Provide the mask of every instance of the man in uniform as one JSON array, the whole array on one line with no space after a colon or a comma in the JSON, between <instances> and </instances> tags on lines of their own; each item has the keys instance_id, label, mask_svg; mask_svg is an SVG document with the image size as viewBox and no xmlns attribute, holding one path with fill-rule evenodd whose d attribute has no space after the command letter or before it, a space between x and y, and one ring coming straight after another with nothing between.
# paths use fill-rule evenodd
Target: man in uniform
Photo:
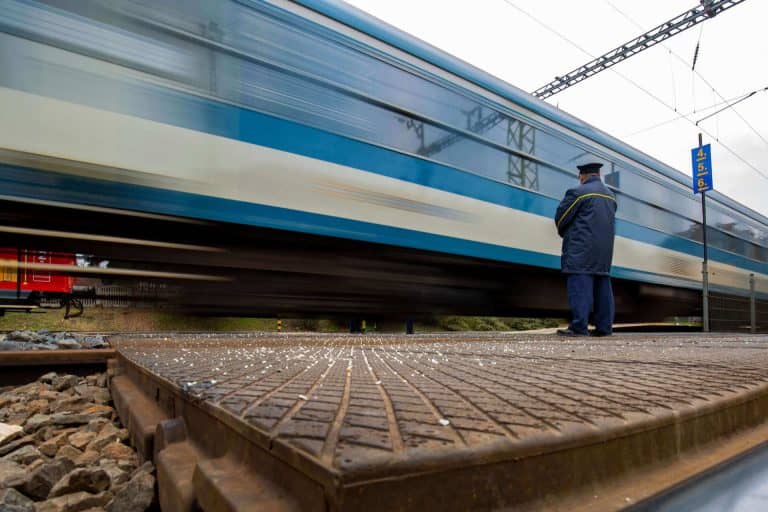
<instances>
[{"instance_id":1,"label":"man in uniform","mask_svg":"<svg viewBox=\"0 0 768 512\"><path fill-rule=\"evenodd\" d=\"M589 336L588 323L590 312L594 311L594 321L596 328L591 334L597 336L609 336L612 332L614 313L614 302L609 275L612 260L615 230L615 214L617 206L615 196L603 183L600 178L601 163L590 163L578 166L580 185L567 191L556 212L555 221L559 236L563 237L561 264L562 271L567 277L567 291L569 304L572 314L572 321L567 329L558 330L558 334L566 336Z\"/></svg>"}]
</instances>

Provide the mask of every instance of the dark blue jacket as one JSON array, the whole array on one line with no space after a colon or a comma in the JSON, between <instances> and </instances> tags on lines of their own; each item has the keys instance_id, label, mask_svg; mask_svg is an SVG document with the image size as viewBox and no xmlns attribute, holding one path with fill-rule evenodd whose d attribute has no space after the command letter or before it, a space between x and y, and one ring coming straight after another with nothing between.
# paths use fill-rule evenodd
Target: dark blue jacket
<instances>
[{"instance_id":1,"label":"dark blue jacket","mask_svg":"<svg viewBox=\"0 0 768 512\"><path fill-rule=\"evenodd\" d=\"M615 214L617 206L614 194L604 185L598 176L592 176L579 186L567 191L556 212L555 221L559 235L563 238L561 264L562 272L567 273L575 273L608 275L611 267L615 232Z\"/></svg>"}]
</instances>

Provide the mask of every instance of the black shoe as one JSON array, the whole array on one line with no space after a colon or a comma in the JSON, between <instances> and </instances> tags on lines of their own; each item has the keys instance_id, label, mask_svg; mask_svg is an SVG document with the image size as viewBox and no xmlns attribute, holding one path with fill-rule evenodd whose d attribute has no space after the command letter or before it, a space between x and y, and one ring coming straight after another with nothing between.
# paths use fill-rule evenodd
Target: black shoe
<instances>
[{"instance_id":1,"label":"black shoe","mask_svg":"<svg viewBox=\"0 0 768 512\"><path fill-rule=\"evenodd\" d=\"M574 337L589 336L589 334L587 333L580 333L576 332L569 328L567 329L559 329L556 331L557 335L561 336Z\"/></svg>"},{"instance_id":2,"label":"black shoe","mask_svg":"<svg viewBox=\"0 0 768 512\"><path fill-rule=\"evenodd\" d=\"M608 333L595 329L590 331L589 335L593 337L605 337L612 336L612 333Z\"/></svg>"}]
</instances>

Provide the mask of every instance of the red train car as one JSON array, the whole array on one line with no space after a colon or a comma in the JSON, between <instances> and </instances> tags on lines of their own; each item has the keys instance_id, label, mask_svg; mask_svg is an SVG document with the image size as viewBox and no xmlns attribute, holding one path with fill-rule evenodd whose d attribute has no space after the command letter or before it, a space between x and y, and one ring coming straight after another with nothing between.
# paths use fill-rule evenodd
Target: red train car
<instances>
[{"instance_id":1,"label":"red train car","mask_svg":"<svg viewBox=\"0 0 768 512\"><path fill-rule=\"evenodd\" d=\"M11 248L0 248L0 314L6 310L40 307L42 300L57 301L62 308L69 304L74 283L74 277L62 272L61 266L76 266L76 258L74 254L53 253L48 251Z\"/></svg>"}]
</instances>

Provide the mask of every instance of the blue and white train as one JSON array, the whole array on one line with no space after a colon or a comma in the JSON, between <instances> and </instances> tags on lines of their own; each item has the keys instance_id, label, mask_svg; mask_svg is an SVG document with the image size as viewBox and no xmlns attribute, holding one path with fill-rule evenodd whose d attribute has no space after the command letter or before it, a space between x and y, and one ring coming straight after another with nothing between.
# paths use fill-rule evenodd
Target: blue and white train
<instances>
[{"instance_id":1,"label":"blue and white train","mask_svg":"<svg viewBox=\"0 0 768 512\"><path fill-rule=\"evenodd\" d=\"M565 311L565 302L558 274L560 243L552 218L559 199L576 181L576 164L588 161L604 162L604 178L619 200L614 266L620 316L637 318L638 309L657 311L666 299L665 315L695 313L701 278L702 238L700 200L690 192L689 177L536 98L336 0L0 0L0 199L171 215L254 228L254 232L279 232L347 248L345 257L325 264L343 273L347 256L365 268L365 254L392 253L403 267L389 300L402 296L401 309L507 313ZM715 191L709 194L709 239L713 290L745 296L753 273L759 295L768 298L768 219ZM418 268L444 276L442 291L426 292ZM363 290L370 280L363 278L335 289L334 297ZM309 256L298 271L310 275L318 260ZM278 296L280 286L270 282L270 294Z\"/></svg>"}]
</instances>

